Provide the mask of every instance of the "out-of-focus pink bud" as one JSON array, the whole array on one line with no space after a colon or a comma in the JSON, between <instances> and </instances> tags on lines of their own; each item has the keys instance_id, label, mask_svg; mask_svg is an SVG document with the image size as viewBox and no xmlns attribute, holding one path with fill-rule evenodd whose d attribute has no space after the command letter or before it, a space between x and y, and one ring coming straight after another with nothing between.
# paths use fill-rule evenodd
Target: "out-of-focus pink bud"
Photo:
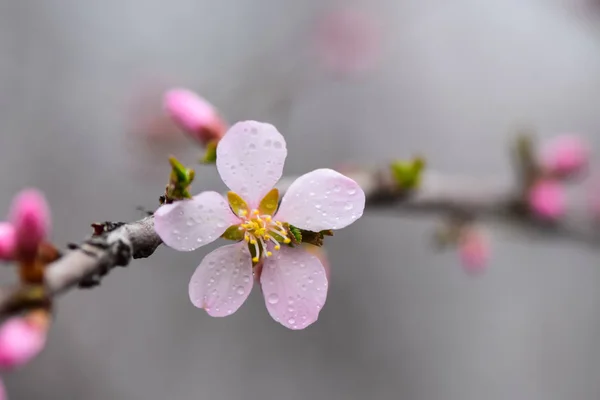
<instances>
[{"instance_id":1,"label":"out-of-focus pink bud","mask_svg":"<svg viewBox=\"0 0 600 400\"><path fill-rule=\"evenodd\" d=\"M578 136L561 136L547 143L542 150L541 161L541 166L546 173L563 177L574 175L582 172L587 168L589 161L589 150L584 141Z\"/></svg>"},{"instance_id":2,"label":"out-of-focus pink bud","mask_svg":"<svg viewBox=\"0 0 600 400\"><path fill-rule=\"evenodd\" d=\"M528 196L528 201L530 209L535 215L542 219L549 220L556 220L563 216L566 210L566 198L564 189L561 183L553 180L540 180L531 187Z\"/></svg>"},{"instance_id":3,"label":"out-of-focus pink bud","mask_svg":"<svg viewBox=\"0 0 600 400\"><path fill-rule=\"evenodd\" d=\"M47 236L49 232L51 224L50 212L45 197L40 191L33 189L27 189L20 192L13 200L10 215L10 220L15 229L16 235L16 247L19 255L35 255L40 244Z\"/></svg>"},{"instance_id":4,"label":"out-of-focus pink bud","mask_svg":"<svg viewBox=\"0 0 600 400\"><path fill-rule=\"evenodd\" d=\"M218 141L225 134L227 127L212 104L192 91L186 89L176 88L167 92L164 97L164 108L169 115L178 126L191 137L204 145L214 140Z\"/></svg>"},{"instance_id":5,"label":"out-of-focus pink bud","mask_svg":"<svg viewBox=\"0 0 600 400\"><path fill-rule=\"evenodd\" d=\"M46 331L39 326L30 322L23 318L16 317L8 320L0 327L0 368L5 369L17 368L26 364L39 354L44 347L46 340Z\"/></svg>"},{"instance_id":6,"label":"out-of-focus pink bud","mask_svg":"<svg viewBox=\"0 0 600 400\"><path fill-rule=\"evenodd\" d=\"M487 267L491 251L487 238L482 233L469 229L463 234L459 242L459 247L458 247L460 259L465 271L473 274L483 272Z\"/></svg>"},{"instance_id":7,"label":"out-of-focus pink bud","mask_svg":"<svg viewBox=\"0 0 600 400\"><path fill-rule=\"evenodd\" d=\"M16 246L16 233L14 228L12 224L5 222L0 222L0 260L9 261L13 259L14 257Z\"/></svg>"},{"instance_id":8,"label":"out-of-focus pink bud","mask_svg":"<svg viewBox=\"0 0 600 400\"><path fill-rule=\"evenodd\" d=\"M318 22L316 39L319 56L325 67L334 72L344 74L360 73L373 68L379 60L381 35L379 27L374 18L365 12L357 9L346 8L333 11L326 15Z\"/></svg>"}]
</instances>

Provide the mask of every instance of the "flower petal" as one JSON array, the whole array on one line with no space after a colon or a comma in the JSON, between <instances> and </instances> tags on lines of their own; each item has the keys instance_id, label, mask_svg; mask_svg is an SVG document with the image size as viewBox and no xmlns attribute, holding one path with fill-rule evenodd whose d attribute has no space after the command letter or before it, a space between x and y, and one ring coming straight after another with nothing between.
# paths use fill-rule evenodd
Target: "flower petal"
<instances>
[{"instance_id":1,"label":"flower petal","mask_svg":"<svg viewBox=\"0 0 600 400\"><path fill-rule=\"evenodd\" d=\"M317 169L300 177L290 185L283 199L276 217L277 219L303 229L317 232L322 230L343 228L349 225L362 216L365 204L365 194L358 184L353 180L331 169Z\"/></svg>"},{"instance_id":2,"label":"flower petal","mask_svg":"<svg viewBox=\"0 0 600 400\"><path fill-rule=\"evenodd\" d=\"M207 313L214 317L224 317L237 311L249 295L253 285L251 256L245 242L223 246L208 254L202 261L193 274L189 284L189 295L192 302L197 308L204 308Z\"/></svg>"},{"instance_id":3,"label":"flower petal","mask_svg":"<svg viewBox=\"0 0 600 400\"><path fill-rule=\"evenodd\" d=\"M286 246L279 251L275 252L274 256L265 259L260 280L267 309L272 318L291 329L303 329L316 321L320 311L325 303L327 295L328 282L324 267L319 259L302 248L291 248Z\"/></svg>"},{"instance_id":4,"label":"flower petal","mask_svg":"<svg viewBox=\"0 0 600 400\"><path fill-rule=\"evenodd\" d=\"M240 222L230 210L225 199L218 192L207 191L199 194L188 200L178 201L174 203L161 206L155 213L155 230L166 245L180 251L191 251L212 242L221 236L229 226Z\"/></svg>"},{"instance_id":5,"label":"flower petal","mask_svg":"<svg viewBox=\"0 0 600 400\"><path fill-rule=\"evenodd\" d=\"M283 137L272 124L253 121L239 122L232 126L220 141L217 148L217 168L222 179L231 190L239 194L250 203L251 207L256 208L259 202L273 187L281 177L284 163L287 154L286 143Z\"/></svg>"}]
</instances>

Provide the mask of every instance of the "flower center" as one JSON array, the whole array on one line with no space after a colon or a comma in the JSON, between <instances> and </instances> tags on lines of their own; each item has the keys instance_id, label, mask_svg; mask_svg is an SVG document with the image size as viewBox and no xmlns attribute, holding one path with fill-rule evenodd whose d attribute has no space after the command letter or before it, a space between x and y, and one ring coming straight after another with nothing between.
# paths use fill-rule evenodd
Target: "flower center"
<instances>
[{"instance_id":1,"label":"flower center","mask_svg":"<svg viewBox=\"0 0 600 400\"><path fill-rule=\"evenodd\" d=\"M274 245L273 250L278 250L282 247L280 243L289 244L291 240L281 222L273 220L270 215L260 215L259 210L255 209L249 214L247 210L241 210L239 216L242 222L238 228L244 231L244 240L254 246L255 254L253 258L253 262L257 263L262 255L268 257L272 256L272 252L267 249L267 244L271 241Z\"/></svg>"}]
</instances>

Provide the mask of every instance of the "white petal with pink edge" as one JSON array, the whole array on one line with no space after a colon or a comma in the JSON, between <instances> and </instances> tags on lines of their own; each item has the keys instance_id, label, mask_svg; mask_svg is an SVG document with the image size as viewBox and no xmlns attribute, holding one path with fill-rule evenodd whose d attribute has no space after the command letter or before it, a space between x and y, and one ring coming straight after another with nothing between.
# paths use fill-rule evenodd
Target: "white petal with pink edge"
<instances>
[{"instance_id":1,"label":"white petal with pink edge","mask_svg":"<svg viewBox=\"0 0 600 400\"><path fill-rule=\"evenodd\" d=\"M166 245L180 251L192 251L219 238L229 226L239 223L239 219L232 213L226 200L218 192L207 191L199 194L188 200L184 200L161 206L154 214L154 222L155 230Z\"/></svg>"},{"instance_id":2,"label":"white petal with pink edge","mask_svg":"<svg viewBox=\"0 0 600 400\"><path fill-rule=\"evenodd\" d=\"M327 295L328 283L324 267L318 258L301 248L290 248L286 246L274 253L273 257L265 259L260 280L265 301L268 311L272 318L288 328L296 330L305 328L316 321L321 310L325 303Z\"/></svg>"},{"instance_id":3,"label":"white petal with pink edge","mask_svg":"<svg viewBox=\"0 0 600 400\"><path fill-rule=\"evenodd\" d=\"M299 228L316 232L329 229L340 229L349 225L362 216L365 204L365 193L355 181L336 171L329 169L317 169L300 177L291 184L283 198L276 218Z\"/></svg>"},{"instance_id":4,"label":"white petal with pink edge","mask_svg":"<svg viewBox=\"0 0 600 400\"><path fill-rule=\"evenodd\" d=\"M253 121L245 121L234 124L219 142L217 149L217 168L221 177L227 186L247 201L251 207L255 208L263 197L271 190L281 177L284 163L287 153L286 143L283 137L272 124Z\"/></svg>"},{"instance_id":5,"label":"white petal with pink edge","mask_svg":"<svg viewBox=\"0 0 600 400\"><path fill-rule=\"evenodd\" d=\"M189 294L191 302L198 308L203 308L210 315L214 317L223 317L231 314L238 310L250 294L253 284L251 256L245 242L240 242L235 244L223 246L208 254L202 261L193 274L189 284Z\"/></svg>"}]
</instances>

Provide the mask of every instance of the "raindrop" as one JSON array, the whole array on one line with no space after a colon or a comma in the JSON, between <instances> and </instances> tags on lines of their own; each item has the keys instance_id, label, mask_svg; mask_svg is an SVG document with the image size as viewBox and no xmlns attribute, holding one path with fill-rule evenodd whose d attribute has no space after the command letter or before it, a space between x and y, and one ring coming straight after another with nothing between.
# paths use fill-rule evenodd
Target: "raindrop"
<instances>
[{"instance_id":1,"label":"raindrop","mask_svg":"<svg viewBox=\"0 0 600 400\"><path fill-rule=\"evenodd\" d=\"M289 308L288 306L288 312L294 312L294 307L290 306Z\"/></svg>"},{"instance_id":2,"label":"raindrop","mask_svg":"<svg viewBox=\"0 0 600 400\"><path fill-rule=\"evenodd\" d=\"M186 223L187 226L190 227L194 224L194 222L192 218L191 218L187 220Z\"/></svg>"},{"instance_id":3,"label":"raindrop","mask_svg":"<svg viewBox=\"0 0 600 400\"><path fill-rule=\"evenodd\" d=\"M256 136L258 133L258 131L256 127L252 127L250 130L251 135Z\"/></svg>"},{"instance_id":4,"label":"raindrop","mask_svg":"<svg viewBox=\"0 0 600 400\"><path fill-rule=\"evenodd\" d=\"M354 195L356 193L356 189L348 189L347 194L350 195Z\"/></svg>"},{"instance_id":5,"label":"raindrop","mask_svg":"<svg viewBox=\"0 0 600 400\"><path fill-rule=\"evenodd\" d=\"M294 304L294 301L292 297L291 296L288 300L288 304L290 305Z\"/></svg>"},{"instance_id":6,"label":"raindrop","mask_svg":"<svg viewBox=\"0 0 600 400\"><path fill-rule=\"evenodd\" d=\"M290 318L289 317L288 322L290 325L294 325L296 321L295 320L294 318Z\"/></svg>"},{"instance_id":7,"label":"raindrop","mask_svg":"<svg viewBox=\"0 0 600 400\"><path fill-rule=\"evenodd\" d=\"M250 143L248 146L249 148L253 150L256 149L256 145L254 143Z\"/></svg>"},{"instance_id":8,"label":"raindrop","mask_svg":"<svg viewBox=\"0 0 600 400\"><path fill-rule=\"evenodd\" d=\"M197 238L197 242L200 243L204 242L203 241L203 239L201 238Z\"/></svg>"},{"instance_id":9,"label":"raindrop","mask_svg":"<svg viewBox=\"0 0 600 400\"><path fill-rule=\"evenodd\" d=\"M307 288L305 284L303 284L302 283L301 288L304 292L305 290L306 292Z\"/></svg>"},{"instance_id":10,"label":"raindrop","mask_svg":"<svg viewBox=\"0 0 600 400\"><path fill-rule=\"evenodd\" d=\"M217 289L216 288L212 290L211 293L213 295L217 295L218 293Z\"/></svg>"},{"instance_id":11,"label":"raindrop","mask_svg":"<svg viewBox=\"0 0 600 400\"><path fill-rule=\"evenodd\" d=\"M246 284L247 283L250 281L250 277L247 275L246 274L243 278L243 280Z\"/></svg>"},{"instance_id":12,"label":"raindrop","mask_svg":"<svg viewBox=\"0 0 600 400\"><path fill-rule=\"evenodd\" d=\"M315 204L315 208L317 209L321 209L322 205L321 207L321 204Z\"/></svg>"},{"instance_id":13,"label":"raindrop","mask_svg":"<svg viewBox=\"0 0 600 400\"><path fill-rule=\"evenodd\" d=\"M337 185L335 185L333 189L334 192L339 193L341 190L341 186Z\"/></svg>"},{"instance_id":14,"label":"raindrop","mask_svg":"<svg viewBox=\"0 0 600 400\"><path fill-rule=\"evenodd\" d=\"M349 202L348 201L345 205L345 210L349 210L353 209L353 204Z\"/></svg>"},{"instance_id":15,"label":"raindrop","mask_svg":"<svg viewBox=\"0 0 600 400\"><path fill-rule=\"evenodd\" d=\"M276 149L281 149L282 147L282 146L281 142L277 141L276 140L273 144L273 147Z\"/></svg>"},{"instance_id":16,"label":"raindrop","mask_svg":"<svg viewBox=\"0 0 600 400\"><path fill-rule=\"evenodd\" d=\"M200 210L204 208L205 207L201 204L198 204L197 208Z\"/></svg>"},{"instance_id":17,"label":"raindrop","mask_svg":"<svg viewBox=\"0 0 600 400\"><path fill-rule=\"evenodd\" d=\"M264 143L264 147L271 147L272 143L273 142L269 139L267 139Z\"/></svg>"},{"instance_id":18,"label":"raindrop","mask_svg":"<svg viewBox=\"0 0 600 400\"><path fill-rule=\"evenodd\" d=\"M175 235L179 235L180 231L179 233L179 230L175 229L174 231L173 229L173 234Z\"/></svg>"},{"instance_id":19,"label":"raindrop","mask_svg":"<svg viewBox=\"0 0 600 400\"><path fill-rule=\"evenodd\" d=\"M275 293L273 293L268 296L268 303L273 305L278 303L279 301L279 296Z\"/></svg>"},{"instance_id":20,"label":"raindrop","mask_svg":"<svg viewBox=\"0 0 600 400\"><path fill-rule=\"evenodd\" d=\"M217 223L217 227L221 228L225 227L225 223L222 221L218 221Z\"/></svg>"},{"instance_id":21,"label":"raindrop","mask_svg":"<svg viewBox=\"0 0 600 400\"><path fill-rule=\"evenodd\" d=\"M300 263L300 268L303 268L307 265L305 263Z\"/></svg>"},{"instance_id":22,"label":"raindrop","mask_svg":"<svg viewBox=\"0 0 600 400\"><path fill-rule=\"evenodd\" d=\"M315 193L314 192L310 192L309 195L309 196L313 197L311 196L315 196Z\"/></svg>"},{"instance_id":23,"label":"raindrop","mask_svg":"<svg viewBox=\"0 0 600 400\"><path fill-rule=\"evenodd\" d=\"M314 281L315 280L311 277L308 278L308 283L312 284Z\"/></svg>"}]
</instances>

